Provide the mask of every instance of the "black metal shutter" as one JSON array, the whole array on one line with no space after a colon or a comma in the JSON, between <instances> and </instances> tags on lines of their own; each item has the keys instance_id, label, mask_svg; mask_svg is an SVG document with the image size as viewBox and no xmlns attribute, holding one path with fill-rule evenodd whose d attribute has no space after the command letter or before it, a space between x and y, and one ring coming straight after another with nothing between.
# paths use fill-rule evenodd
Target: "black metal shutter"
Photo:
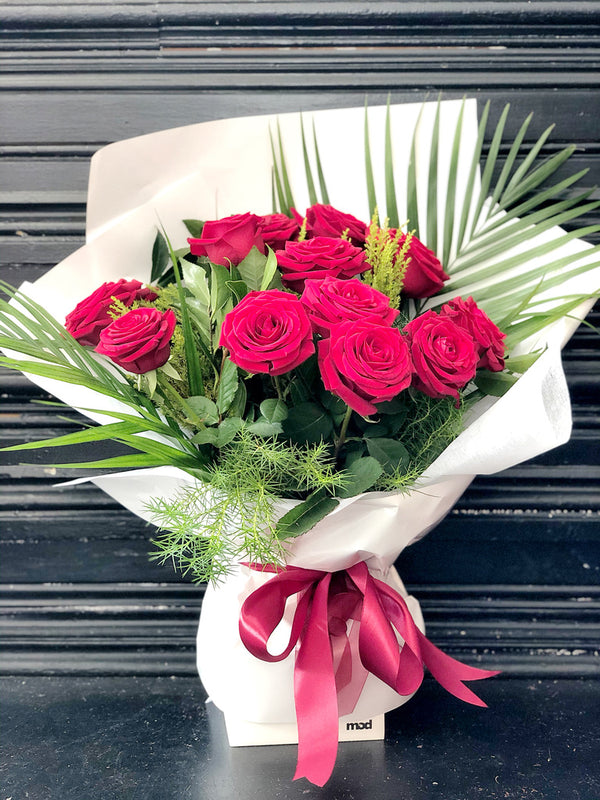
<instances>
[{"instance_id":1,"label":"black metal shutter","mask_svg":"<svg viewBox=\"0 0 600 800\"><path fill-rule=\"evenodd\" d=\"M355 105L369 102L402 101L470 96L491 100L494 120L508 100L512 105L509 135L531 110L535 114L529 137L556 123L548 154L573 141L578 148L573 167L590 169L583 183L592 187L600 182L598 59L598 4L591 2L468 2L198 2L190 4L160 0L156 3L10 3L2 7L1 156L0 277L13 284L36 278L82 243L89 156L104 143L164 128L223 117ZM564 352L576 426L569 445L497 476L477 479L444 523L400 558L399 572L422 601L431 639L449 652L516 675L589 675L598 673L599 597L600 359L598 334L583 326ZM55 454L41 451L29 455L0 453L0 545L4 638L1 665L4 674L194 674L194 632L202 591L148 561L149 529L93 487L55 488L53 484L75 473L45 468ZM73 428L56 411L34 403L44 395L19 374L0 373L2 442L8 444L52 435ZM589 321L600 324L598 312Z\"/></svg>"}]
</instances>

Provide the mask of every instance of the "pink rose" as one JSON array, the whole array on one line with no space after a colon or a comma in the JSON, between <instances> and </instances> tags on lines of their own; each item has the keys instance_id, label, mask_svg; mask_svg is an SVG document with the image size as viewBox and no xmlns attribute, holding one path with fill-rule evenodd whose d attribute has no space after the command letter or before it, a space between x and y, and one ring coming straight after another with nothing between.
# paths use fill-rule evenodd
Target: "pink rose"
<instances>
[{"instance_id":1,"label":"pink rose","mask_svg":"<svg viewBox=\"0 0 600 800\"><path fill-rule=\"evenodd\" d=\"M412 385L426 394L435 398L451 396L459 400L458 390L463 388L475 375L478 358L477 348L471 335L452 321L449 317L440 315L430 310L412 320L403 328L406 333L415 372Z\"/></svg>"},{"instance_id":2,"label":"pink rose","mask_svg":"<svg viewBox=\"0 0 600 800\"><path fill-rule=\"evenodd\" d=\"M191 254L199 256L206 256L213 263L228 267L232 264L237 266L248 254L254 245L264 254L265 248L261 232L262 222L259 216L249 213L244 213L223 218L219 220L204 222L201 238L188 238Z\"/></svg>"},{"instance_id":3,"label":"pink rose","mask_svg":"<svg viewBox=\"0 0 600 800\"><path fill-rule=\"evenodd\" d=\"M458 297L443 305L439 314L447 317L469 333L475 341L479 357L478 368L485 368L494 372L504 370L504 363L505 347L504 343L505 335L477 305L471 296L466 299Z\"/></svg>"},{"instance_id":4,"label":"pink rose","mask_svg":"<svg viewBox=\"0 0 600 800\"><path fill-rule=\"evenodd\" d=\"M291 219L284 214L278 213L267 215L262 217L262 225L261 230L264 243L269 246L274 250L284 249L286 241L290 240L299 232L300 226L295 219Z\"/></svg>"},{"instance_id":5,"label":"pink rose","mask_svg":"<svg viewBox=\"0 0 600 800\"><path fill-rule=\"evenodd\" d=\"M323 236L333 238L340 238L345 231L347 231L351 242L357 246L364 245L367 233L367 226L351 214L342 212L330 205L316 204L306 210L307 234L310 238ZM300 224L303 220L298 212L294 212Z\"/></svg>"},{"instance_id":6,"label":"pink rose","mask_svg":"<svg viewBox=\"0 0 600 800\"><path fill-rule=\"evenodd\" d=\"M65 329L82 345L93 346L98 344L101 331L113 321L113 317L109 314L109 310L116 300L129 307L137 300L152 301L158 296L152 289L144 287L139 281L121 279L115 282L107 282L103 284L84 300L80 301L72 311L65 318Z\"/></svg>"},{"instance_id":7,"label":"pink rose","mask_svg":"<svg viewBox=\"0 0 600 800\"><path fill-rule=\"evenodd\" d=\"M345 321L367 321L381 325L390 326L398 315L399 311L390 307L387 296L357 279L344 280L329 276L321 280L307 280L301 301L306 309L314 331L324 337L328 336L333 326Z\"/></svg>"},{"instance_id":8,"label":"pink rose","mask_svg":"<svg viewBox=\"0 0 600 800\"><path fill-rule=\"evenodd\" d=\"M319 367L325 388L341 399L354 410L363 416L374 414L377 410L374 404L392 399L411 384L412 367L408 347L399 329L380 325L370 322L352 322L340 323L331 329L331 336L318 342Z\"/></svg>"},{"instance_id":9,"label":"pink rose","mask_svg":"<svg viewBox=\"0 0 600 800\"><path fill-rule=\"evenodd\" d=\"M435 295L443 286L445 281L449 279L436 255L417 238L412 235L406 256L410 258L404 277L402 292L404 296L421 299ZM399 249L406 239L405 233L399 240ZM395 236L396 231L391 228L390 233Z\"/></svg>"},{"instance_id":10,"label":"pink rose","mask_svg":"<svg viewBox=\"0 0 600 800\"><path fill-rule=\"evenodd\" d=\"M290 371L311 356L315 351L311 327L306 313L299 299L293 295L279 290L250 291L235 308L226 315L221 329L220 346L227 348L231 361L251 373L267 373L271 375L279 375Z\"/></svg>"},{"instance_id":11,"label":"pink rose","mask_svg":"<svg viewBox=\"0 0 600 800\"><path fill-rule=\"evenodd\" d=\"M369 269L364 252L345 240L319 236L302 242L287 242L284 250L277 251L276 255L278 264L282 273L282 280L284 285L300 293L304 288L304 280L309 279L320 279L330 276L340 278L348 278Z\"/></svg>"},{"instance_id":12,"label":"pink rose","mask_svg":"<svg viewBox=\"0 0 600 800\"><path fill-rule=\"evenodd\" d=\"M137 374L147 373L165 364L170 354L170 341L176 325L176 316L170 308L164 313L155 308L142 307L128 312L115 320L101 332L99 345L94 349L99 353L108 357L115 363L130 372Z\"/></svg>"}]
</instances>

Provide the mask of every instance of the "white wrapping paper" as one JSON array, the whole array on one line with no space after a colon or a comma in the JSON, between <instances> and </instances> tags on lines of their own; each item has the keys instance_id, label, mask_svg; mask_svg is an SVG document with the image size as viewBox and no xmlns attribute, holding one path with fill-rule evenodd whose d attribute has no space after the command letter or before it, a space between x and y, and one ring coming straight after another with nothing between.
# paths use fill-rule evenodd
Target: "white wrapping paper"
<instances>
[{"instance_id":1,"label":"white wrapping paper","mask_svg":"<svg viewBox=\"0 0 600 800\"><path fill-rule=\"evenodd\" d=\"M278 118L269 116L217 121L170 130L117 143L100 150L92 160L88 199L87 244L37 281L22 288L60 319L102 282L126 277L149 281L152 245L159 220L177 248L186 242L184 218L211 219L245 211L271 212L271 154L268 131L279 122L286 147L287 165L299 210L309 205L301 156L300 115L288 114ZM430 467L416 489L407 494L369 493L343 501L333 513L289 546L290 565L337 571L365 559L373 573L407 595L391 565L402 550L436 525L453 506L475 474L500 471L568 441L571 428L569 400L559 350L578 324L568 319L551 327L528 348L548 347L541 358L502 399L487 398L474 408L467 428ZM248 655L239 638L237 624L241 600L266 576L240 568L223 586L207 589L198 638L198 663L201 676L212 699L228 716L261 723L287 723L294 720L292 688L293 655L278 664L265 664ZM313 114L332 205L363 219L370 217L363 173L363 108L317 112ZM90 480L134 513L149 520L146 505L150 498L167 497L195 481L186 473L174 468L157 468L95 477ZM397 190L403 196L410 144L422 104L392 106ZM83 388L34 377L34 381L75 408L115 408L106 398ZM371 675L357 705L356 715L371 716L398 706L403 700ZM476 101L467 101L464 112L456 204L458 210L477 133ZM425 230L426 207L423 200L428 174L421 161L428 152L436 103L425 105L420 121L417 155L417 184L420 189L420 218ZM383 176L384 107L369 109L374 175ZM600 282L600 269L594 274L573 280L554 295L588 291ZM461 102L449 101L441 103L441 130L455 122ZM438 180L443 186L448 172L451 143L442 136ZM573 240L561 252L576 254L588 245ZM418 625L423 625L417 600L407 599ZM558 228L540 236L540 243L562 233ZM582 318L591 304L583 304L576 315ZM286 620L278 633L285 636ZM291 505L282 501L281 513ZM399 208L401 220L407 210Z\"/></svg>"}]
</instances>

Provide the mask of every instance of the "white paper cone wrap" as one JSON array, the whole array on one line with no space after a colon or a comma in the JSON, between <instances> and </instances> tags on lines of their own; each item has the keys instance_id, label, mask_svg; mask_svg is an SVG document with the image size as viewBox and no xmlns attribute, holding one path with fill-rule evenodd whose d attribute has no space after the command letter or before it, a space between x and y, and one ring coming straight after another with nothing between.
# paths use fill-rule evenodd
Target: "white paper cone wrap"
<instances>
[{"instance_id":1,"label":"white paper cone wrap","mask_svg":"<svg viewBox=\"0 0 600 800\"><path fill-rule=\"evenodd\" d=\"M268 131L281 127L290 179L300 211L310 204L304 174L300 120L298 113L204 123L119 142L102 149L93 157L88 197L87 243L32 285L21 287L62 322L69 311L103 282L127 277L149 281L152 245L158 225L163 225L177 249L188 236L181 219L212 219L242 212L267 213L271 211L271 150ZM572 420L559 350L577 326L577 320L565 320L548 327L537 340L521 344L521 352L546 349L531 369L500 399L488 397L473 408L466 429L433 463L414 490L406 494L369 493L343 502L315 528L289 545L288 562L295 566L335 571L365 560L373 574L392 584L403 596L407 595L392 565L400 551L433 528L453 506L475 474L501 471L563 443L569 438ZM198 639L198 665L209 695L229 714L254 722L293 722L293 654L282 663L266 664L249 655L240 641L237 627L241 600L268 575L240 569L220 587L207 589ZM332 204L366 221L370 215L362 167L364 108L314 112L314 120ZM398 196L403 196L413 132L418 124L415 166L421 229L426 230L425 188L429 178L426 166L437 105L415 103L390 108L394 137L394 174ZM196 481L179 469L164 467L95 477L89 479L134 513L151 522L147 504L152 499L169 498ZM115 403L103 396L74 385L33 377L34 381L66 403L99 421L114 421L84 409L115 410ZM456 214L465 195L465 182L477 136L476 102L465 102L456 187ZM401 698L370 675L356 710L370 716L400 705ZM385 107L368 110L374 176L383 179ZM600 268L571 280L553 295L594 291L600 281ZM440 104L440 130L454 129L462 102L448 100ZM447 182L452 146L451 137L440 137L438 184ZM559 254L578 256L589 246L574 239L563 246ZM564 233L555 227L539 236L540 245ZM444 201L440 197L438 241L443 239ZM423 626L417 601L407 599L416 622ZM572 313L582 319L592 301ZM540 256L542 267L557 255ZM293 504L283 501L279 510L282 514ZM376 183L378 197L386 196L380 183ZM398 208L400 220L406 218L406 208Z\"/></svg>"}]
</instances>

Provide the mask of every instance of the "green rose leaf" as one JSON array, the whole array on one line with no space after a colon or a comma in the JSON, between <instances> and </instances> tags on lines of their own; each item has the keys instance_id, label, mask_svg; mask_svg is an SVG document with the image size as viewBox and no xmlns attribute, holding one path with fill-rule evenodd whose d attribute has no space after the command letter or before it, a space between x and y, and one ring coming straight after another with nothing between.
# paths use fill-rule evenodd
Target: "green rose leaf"
<instances>
[{"instance_id":1,"label":"green rose leaf","mask_svg":"<svg viewBox=\"0 0 600 800\"><path fill-rule=\"evenodd\" d=\"M285 403L281 400L273 398L265 400L260 404L260 411L263 417L268 420L266 421L282 423L288 416L288 409Z\"/></svg>"},{"instance_id":2,"label":"green rose leaf","mask_svg":"<svg viewBox=\"0 0 600 800\"><path fill-rule=\"evenodd\" d=\"M261 416L254 422L248 425L247 428L250 432L262 438L268 438L277 436L283 432L282 424L278 422L269 422L266 418Z\"/></svg>"},{"instance_id":3,"label":"green rose leaf","mask_svg":"<svg viewBox=\"0 0 600 800\"><path fill-rule=\"evenodd\" d=\"M207 274L206 270L200 265L183 260L181 265L184 280L187 288L199 302L208 307L210 303L210 293Z\"/></svg>"},{"instance_id":4,"label":"green rose leaf","mask_svg":"<svg viewBox=\"0 0 600 800\"><path fill-rule=\"evenodd\" d=\"M280 275L278 281L274 281L277 271L277 260L273 251L270 247L267 247L268 254L267 255L267 259L265 264L260 286L260 290L267 290L273 288L279 288L281 285Z\"/></svg>"},{"instance_id":5,"label":"green rose leaf","mask_svg":"<svg viewBox=\"0 0 600 800\"><path fill-rule=\"evenodd\" d=\"M284 432L289 438L298 443L317 443L322 440L327 441L333 434L333 423L328 413L321 407L313 403L304 402L290 409L287 417L283 423Z\"/></svg>"},{"instance_id":6,"label":"green rose leaf","mask_svg":"<svg viewBox=\"0 0 600 800\"><path fill-rule=\"evenodd\" d=\"M202 231L204 227L205 222L201 220L189 219L184 219L183 222L192 238L200 238L202 235Z\"/></svg>"},{"instance_id":7,"label":"green rose leaf","mask_svg":"<svg viewBox=\"0 0 600 800\"><path fill-rule=\"evenodd\" d=\"M228 410L229 415L234 416L245 417L245 411L247 399L247 390L243 381L239 381L234 398Z\"/></svg>"},{"instance_id":8,"label":"green rose leaf","mask_svg":"<svg viewBox=\"0 0 600 800\"><path fill-rule=\"evenodd\" d=\"M152 283L156 282L164 272L166 268L170 258L168 246L165 238L160 231L157 231L152 250L152 260L151 277L150 279Z\"/></svg>"},{"instance_id":9,"label":"green rose leaf","mask_svg":"<svg viewBox=\"0 0 600 800\"><path fill-rule=\"evenodd\" d=\"M327 391L323 391L320 396L321 401L326 409L328 410L337 426L341 424L346 414L347 406L345 402L340 398Z\"/></svg>"},{"instance_id":10,"label":"green rose leaf","mask_svg":"<svg viewBox=\"0 0 600 800\"><path fill-rule=\"evenodd\" d=\"M231 293L227 285L231 278L229 270L225 267L221 265L211 263L210 267L211 271L210 292L210 305L214 317L217 318L220 312L222 312L231 300Z\"/></svg>"},{"instance_id":11,"label":"green rose leaf","mask_svg":"<svg viewBox=\"0 0 600 800\"><path fill-rule=\"evenodd\" d=\"M344 472L345 482L342 488L337 492L337 496L341 498L349 498L367 491L376 482L383 472L383 467L373 456L365 456L351 463Z\"/></svg>"},{"instance_id":12,"label":"green rose leaf","mask_svg":"<svg viewBox=\"0 0 600 800\"><path fill-rule=\"evenodd\" d=\"M188 397L185 402L197 418L204 423L209 424L216 424L219 420L219 412L216 404L208 398L202 395L195 395L197 396Z\"/></svg>"},{"instance_id":13,"label":"green rose leaf","mask_svg":"<svg viewBox=\"0 0 600 800\"><path fill-rule=\"evenodd\" d=\"M260 252L256 246L253 246L247 256L237 265L237 269L243 281L246 283L250 290L260 290L263 282L263 278L268 260L266 256Z\"/></svg>"},{"instance_id":14,"label":"green rose leaf","mask_svg":"<svg viewBox=\"0 0 600 800\"><path fill-rule=\"evenodd\" d=\"M294 538L307 532L336 507L339 501L320 489L281 517L277 523L275 530L276 537L280 539Z\"/></svg>"},{"instance_id":15,"label":"green rose leaf","mask_svg":"<svg viewBox=\"0 0 600 800\"><path fill-rule=\"evenodd\" d=\"M223 363L217 393L217 406L220 413L223 414L227 412L234 400L238 387L238 367L226 357Z\"/></svg>"},{"instance_id":16,"label":"green rose leaf","mask_svg":"<svg viewBox=\"0 0 600 800\"><path fill-rule=\"evenodd\" d=\"M248 293L249 289L245 282L241 280L231 280L226 283L229 290L234 296L237 302L240 302Z\"/></svg>"},{"instance_id":17,"label":"green rose leaf","mask_svg":"<svg viewBox=\"0 0 600 800\"><path fill-rule=\"evenodd\" d=\"M346 468L359 459L362 458L366 450L364 439L360 441L356 441L346 442L344 447L346 452L345 463Z\"/></svg>"},{"instance_id":18,"label":"green rose leaf","mask_svg":"<svg viewBox=\"0 0 600 800\"><path fill-rule=\"evenodd\" d=\"M231 442L244 424L242 419L238 417L230 417L222 421L218 427L208 427L198 432L191 440L198 444L211 444L220 449Z\"/></svg>"},{"instance_id":19,"label":"green rose leaf","mask_svg":"<svg viewBox=\"0 0 600 800\"><path fill-rule=\"evenodd\" d=\"M369 438L365 439L369 454L379 462L385 473L390 474L394 472L400 467L407 467L410 460L409 454L405 446L400 442L396 440L387 438Z\"/></svg>"}]
</instances>

